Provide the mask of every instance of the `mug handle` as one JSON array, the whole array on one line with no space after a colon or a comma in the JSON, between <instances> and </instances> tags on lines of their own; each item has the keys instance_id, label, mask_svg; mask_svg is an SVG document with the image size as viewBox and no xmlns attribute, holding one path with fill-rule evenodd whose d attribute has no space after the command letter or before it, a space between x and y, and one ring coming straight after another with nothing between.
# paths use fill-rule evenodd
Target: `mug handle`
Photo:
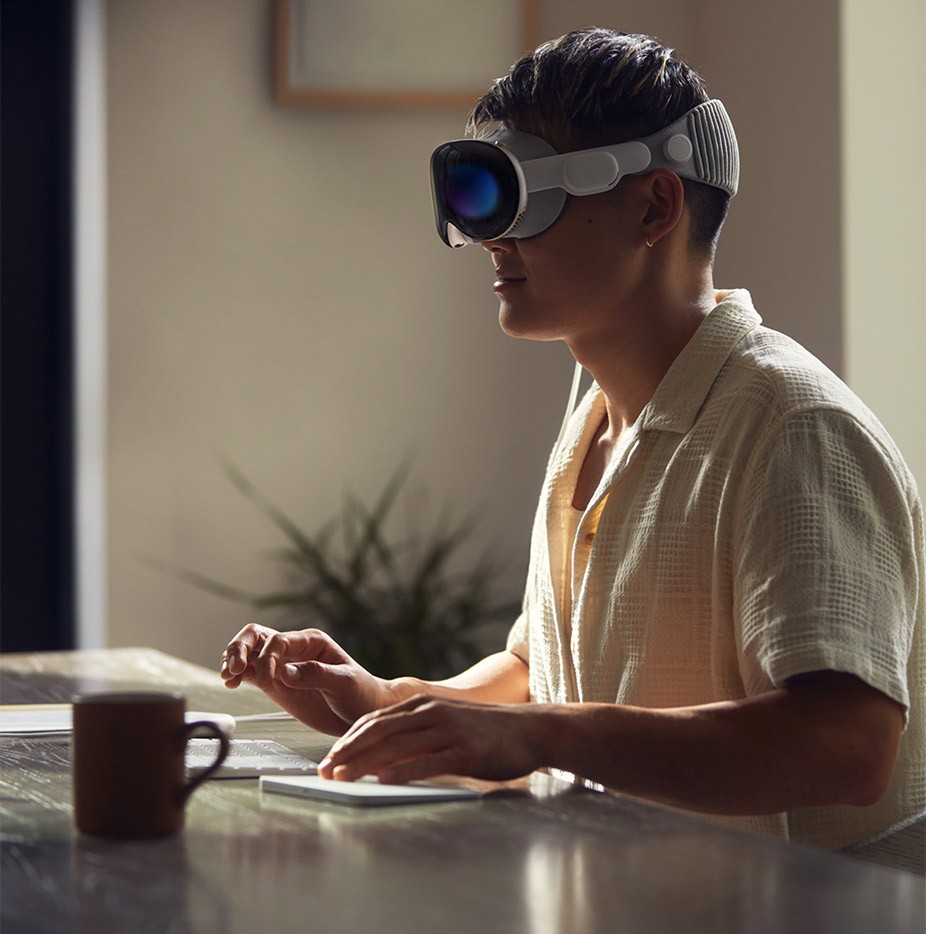
<instances>
[{"instance_id":1,"label":"mug handle","mask_svg":"<svg viewBox=\"0 0 926 934\"><path fill-rule=\"evenodd\" d=\"M185 749L188 742L196 732L218 740L220 744L218 755L211 765L186 783L180 791L180 800L183 804L194 790L204 781L208 778L222 765L230 751L230 738L224 729L214 722L204 720L186 724L183 729L184 740L183 744Z\"/></svg>"}]
</instances>

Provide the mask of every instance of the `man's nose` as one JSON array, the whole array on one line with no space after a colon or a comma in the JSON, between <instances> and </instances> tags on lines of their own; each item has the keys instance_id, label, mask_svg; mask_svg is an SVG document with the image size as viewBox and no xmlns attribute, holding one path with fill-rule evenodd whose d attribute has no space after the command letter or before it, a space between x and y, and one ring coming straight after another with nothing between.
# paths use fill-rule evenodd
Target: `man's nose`
<instances>
[{"instance_id":1,"label":"man's nose","mask_svg":"<svg viewBox=\"0 0 926 934\"><path fill-rule=\"evenodd\" d=\"M511 253L516 249L515 238L508 237L491 240L481 241L481 245L488 253L502 253L504 254Z\"/></svg>"}]
</instances>

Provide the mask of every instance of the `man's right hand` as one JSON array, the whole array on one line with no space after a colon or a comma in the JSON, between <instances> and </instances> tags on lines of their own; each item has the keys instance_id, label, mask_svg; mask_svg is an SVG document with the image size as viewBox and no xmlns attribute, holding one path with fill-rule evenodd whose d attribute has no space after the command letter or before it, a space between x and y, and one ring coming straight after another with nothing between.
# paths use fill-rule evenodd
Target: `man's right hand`
<instances>
[{"instance_id":1,"label":"man's right hand","mask_svg":"<svg viewBox=\"0 0 926 934\"><path fill-rule=\"evenodd\" d=\"M313 728L332 735L341 735L362 715L401 699L395 696L390 682L372 675L356 662L323 631L312 629L290 632L280 632L250 622L229 643L222 657L221 674L227 688L235 688L245 681L253 683L291 715Z\"/></svg>"}]
</instances>

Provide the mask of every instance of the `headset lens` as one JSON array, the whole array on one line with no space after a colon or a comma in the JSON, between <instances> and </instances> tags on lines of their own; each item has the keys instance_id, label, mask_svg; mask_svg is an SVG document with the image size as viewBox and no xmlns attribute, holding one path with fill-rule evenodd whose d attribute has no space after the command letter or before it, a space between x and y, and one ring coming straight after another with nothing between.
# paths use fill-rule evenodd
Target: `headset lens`
<instances>
[{"instance_id":1,"label":"headset lens","mask_svg":"<svg viewBox=\"0 0 926 934\"><path fill-rule=\"evenodd\" d=\"M432 157L432 185L438 227L442 237L447 241L446 224L451 224L472 240L486 240L501 236L509 229L517 215L520 202L520 188L516 171L507 155L493 144L480 141L464 140L445 144L437 149Z\"/></svg>"},{"instance_id":2,"label":"headset lens","mask_svg":"<svg viewBox=\"0 0 926 934\"><path fill-rule=\"evenodd\" d=\"M499 182L495 175L484 166L462 161L448 166L445 184L445 191L448 204L459 217L474 221L483 221L497 210L501 196Z\"/></svg>"}]
</instances>

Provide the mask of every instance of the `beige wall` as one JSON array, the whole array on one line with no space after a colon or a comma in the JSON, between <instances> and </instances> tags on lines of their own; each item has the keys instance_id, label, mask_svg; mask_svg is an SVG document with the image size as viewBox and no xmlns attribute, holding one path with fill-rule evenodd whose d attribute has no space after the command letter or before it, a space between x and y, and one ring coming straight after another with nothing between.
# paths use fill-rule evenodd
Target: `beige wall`
<instances>
[{"instance_id":1,"label":"beige wall","mask_svg":"<svg viewBox=\"0 0 926 934\"><path fill-rule=\"evenodd\" d=\"M917 478L921 494L926 494L926 212L926 8L921 0L888 0L874 4L861 0L845 0L842 24L843 73L843 150L846 154L842 188L847 221L843 228L846 338L845 359L846 379L878 414L903 451Z\"/></svg>"},{"instance_id":2,"label":"beige wall","mask_svg":"<svg viewBox=\"0 0 926 934\"><path fill-rule=\"evenodd\" d=\"M434 236L425 166L433 145L460 132L464 112L337 113L280 109L269 96L270 5L262 0L111 0L108 7L109 203L109 631L111 645L145 643L210 665L247 612L150 570L147 555L251 589L276 583L276 570L264 553L280 540L222 476L218 458L228 456L311 531L336 509L345 488L370 499L402 459L410 458L431 502L481 509L483 534L509 558L508 585L516 592L526 565L528 529L545 459L559 424L572 366L563 347L512 342L498 332L488 262L478 249L450 252ZM736 2L644 2L612 3L543 1L541 30L546 37L591 22L657 34L705 72L715 94L726 100L740 133L745 171L718 264L718 283L751 286L768 323L792 333L834 367L842 365L839 159L820 164L815 152L839 153L836 0L811 5L785 0L772 11L743 13Z\"/></svg>"},{"instance_id":3,"label":"beige wall","mask_svg":"<svg viewBox=\"0 0 926 934\"><path fill-rule=\"evenodd\" d=\"M838 0L779 0L775 3L744 3L739 0L705 0L698 21L696 44L713 93L725 101L733 117L742 151L741 188L733 204L717 262L716 281L749 287L766 324L792 335L838 372L841 368L840 194Z\"/></svg>"}]
</instances>

